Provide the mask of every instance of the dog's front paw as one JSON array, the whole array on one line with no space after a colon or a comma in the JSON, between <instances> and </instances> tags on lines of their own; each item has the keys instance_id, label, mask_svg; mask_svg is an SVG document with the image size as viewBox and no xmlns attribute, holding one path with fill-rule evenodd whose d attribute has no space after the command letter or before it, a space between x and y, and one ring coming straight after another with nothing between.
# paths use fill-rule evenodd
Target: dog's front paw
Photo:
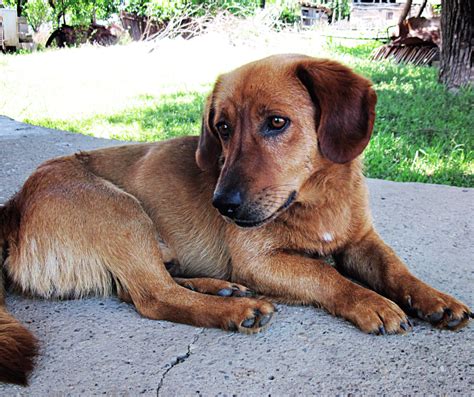
<instances>
[{"instance_id":1,"label":"dog's front paw","mask_svg":"<svg viewBox=\"0 0 474 397\"><path fill-rule=\"evenodd\" d=\"M264 300L251 299L247 298L243 298L238 300L234 300L235 303L233 312L229 314L229 318L223 319L222 328L232 331L237 331L242 333L251 334L260 332L268 327L275 312L275 308L271 303Z\"/></svg>"},{"instance_id":2,"label":"dog's front paw","mask_svg":"<svg viewBox=\"0 0 474 397\"><path fill-rule=\"evenodd\" d=\"M458 300L427 285L424 284L412 289L403 297L404 303L411 314L431 323L437 327L452 330L457 330L467 325L473 314L467 306Z\"/></svg>"},{"instance_id":3,"label":"dog's front paw","mask_svg":"<svg viewBox=\"0 0 474 397\"><path fill-rule=\"evenodd\" d=\"M411 323L402 309L395 303L372 291L367 290L355 297L352 305L350 305L346 313L341 313L342 316L346 318L357 326L364 332L379 335L404 333L410 330L412 327Z\"/></svg>"}]
</instances>

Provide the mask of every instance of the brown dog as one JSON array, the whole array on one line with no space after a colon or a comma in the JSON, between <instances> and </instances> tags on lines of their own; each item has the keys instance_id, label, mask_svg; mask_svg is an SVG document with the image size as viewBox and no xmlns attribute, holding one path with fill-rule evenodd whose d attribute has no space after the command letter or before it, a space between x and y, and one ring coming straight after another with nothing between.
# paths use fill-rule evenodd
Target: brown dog
<instances>
[{"instance_id":1,"label":"brown dog","mask_svg":"<svg viewBox=\"0 0 474 397\"><path fill-rule=\"evenodd\" d=\"M252 298L246 286L272 300L321 306L334 315L344 317L366 332L379 334L407 332L411 325L402 307L443 328L456 329L468 324L470 311L464 304L416 279L390 248L384 244L372 226L359 156L368 143L374 125L376 96L369 82L338 63L293 54L267 58L247 65L220 77L207 101L200 138L188 137L163 142L110 148L55 159L42 164L27 181L19 193L0 209L0 245L3 249L3 268L10 283L22 292L46 298L77 298L94 294L105 296L116 292L121 299L133 303L142 316L206 327L217 327L249 333L258 332L268 325L275 308L268 300ZM6 311L0 294L0 379L24 384L36 350L35 338ZM341 275L348 275L372 288L364 288ZM336 269L322 258L333 255Z\"/></svg>"}]
</instances>

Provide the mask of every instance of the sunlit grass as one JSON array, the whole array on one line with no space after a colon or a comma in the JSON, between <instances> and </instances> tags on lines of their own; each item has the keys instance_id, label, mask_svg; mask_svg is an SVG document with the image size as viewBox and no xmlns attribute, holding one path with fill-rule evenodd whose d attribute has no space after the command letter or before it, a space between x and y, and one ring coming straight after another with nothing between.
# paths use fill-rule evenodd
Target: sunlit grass
<instances>
[{"instance_id":1,"label":"sunlit grass","mask_svg":"<svg viewBox=\"0 0 474 397\"><path fill-rule=\"evenodd\" d=\"M474 91L470 89L461 90L457 95L448 92L437 81L437 69L393 64L389 62L373 62L368 60L370 53L379 43L373 42L349 47L329 41L324 49L318 49L318 56L330 56L345 63L372 80L378 95L377 114L373 137L365 153L366 176L399 181L414 181L474 187ZM47 108L52 99L43 102L48 111L41 111L41 107L26 107L21 119L33 124L101 137L138 141L155 141L183 135L197 135L200 128L202 104L216 73L195 74L193 85L184 87L177 85L170 87L169 74L154 76L149 65L146 74L136 81L126 76L120 79L116 71L114 75L115 82L106 74L96 88L90 82L86 91L82 91L86 75L72 85L70 104L78 112L71 112L65 101L63 111ZM41 100L39 90L35 91L36 83L30 76L31 83L22 89L33 88L27 101ZM18 99L18 105L7 109L10 113L26 104ZM175 81L187 81L188 75L175 76ZM211 65L215 69L231 69L234 65L219 66ZM127 95L117 88L127 83L139 86L123 87ZM118 90L104 96L103 90L112 88ZM179 64L178 72L183 73L188 65ZM207 62L221 62L220 57L212 58ZM81 92L80 99L74 98L74 92ZM88 99L98 102L92 107ZM110 101L110 107L104 106L104 101ZM0 95L0 113L2 113L2 99ZM189 64L189 73L193 73L192 64ZM60 84L56 83L52 86L58 88ZM191 59L196 63L203 60Z\"/></svg>"},{"instance_id":2,"label":"sunlit grass","mask_svg":"<svg viewBox=\"0 0 474 397\"><path fill-rule=\"evenodd\" d=\"M88 118L61 120L53 120L48 118L31 120L26 118L26 122L50 128L55 128L103 138L136 141L156 141L184 135L197 135L200 129L201 115L205 94L201 92L178 93L154 97L150 95L143 95L137 98L134 106L113 114L99 114Z\"/></svg>"}]
</instances>

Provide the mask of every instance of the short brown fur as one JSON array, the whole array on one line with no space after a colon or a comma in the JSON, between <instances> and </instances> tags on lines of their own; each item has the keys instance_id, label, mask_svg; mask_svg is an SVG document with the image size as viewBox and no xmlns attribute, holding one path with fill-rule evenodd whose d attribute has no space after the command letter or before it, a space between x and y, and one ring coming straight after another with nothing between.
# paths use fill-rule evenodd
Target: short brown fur
<instances>
[{"instance_id":1,"label":"short brown fur","mask_svg":"<svg viewBox=\"0 0 474 397\"><path fill-rule=\"evenodd\" d=\"M375 116L376 96L370 82L336 62L295 55L280 55L254 62L220 77L207 101L201 136L181 138L163 142L108 148L50 160L39 167L0 212L0 242L5 260L2 266L10 282L23 292L46 298L72 298L116 293L148 318L255 333L267 327L275 309L268 300L315 305L352 322L363 331L377 334L406 332L411 326L403 308L441 328L457 329L468 324L470 309L456 299L436 290L414 277L374 230L368 206L367 192L358 157L370 140ZM36 349L34 337L0 308L0 376L3 381L25 383ZM287 122L280 131L269 124L276 117ZM345 278L344 273L365 284L368 289ZM335 268L323 259L326 255L335 258ZM228 204L231 196L238 199L238 205ZM253 296L246 287L269 299ZM0 290L3 308L3 286Z\"/></svg>"}]
</instances>

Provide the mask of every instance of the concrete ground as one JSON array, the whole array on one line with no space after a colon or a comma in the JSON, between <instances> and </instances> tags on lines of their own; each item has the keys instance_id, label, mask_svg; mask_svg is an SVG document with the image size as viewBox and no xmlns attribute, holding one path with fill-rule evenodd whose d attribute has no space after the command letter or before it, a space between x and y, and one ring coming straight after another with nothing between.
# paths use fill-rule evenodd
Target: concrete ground
<instances>
[{"instance_id":1,"label":"concrete ground","mask_svg":"<svg viewBox=\"0 0 474 397\"><path fill-rule=\"evenodd\" d=\"M418 394L441 395L474 395L474 324L457 332L441 331L415 319L413 332L403 336L373 336L363 334L350 324L313 307L292 307L282 305L271 327L262 334L248 336L211 329L204 329L141 318L131 306L114 299L52 302L9 296L7 304L12 313L37 335L41 342L41 353L29 388L0 385L0 396L25 395L31 396L94 395L206 396L315 395L411 395ZM473 280L474 238L474 189L411 183L398 183L368 179L375 224L383 237L409 265L415 274L434 286L455 296L474 308ZM32 170L45 159L79 150L108 146L117 143L74 134L33 127L0 116L0 202L4 202L21 184Z\"/></svg>"}]
</instances>

